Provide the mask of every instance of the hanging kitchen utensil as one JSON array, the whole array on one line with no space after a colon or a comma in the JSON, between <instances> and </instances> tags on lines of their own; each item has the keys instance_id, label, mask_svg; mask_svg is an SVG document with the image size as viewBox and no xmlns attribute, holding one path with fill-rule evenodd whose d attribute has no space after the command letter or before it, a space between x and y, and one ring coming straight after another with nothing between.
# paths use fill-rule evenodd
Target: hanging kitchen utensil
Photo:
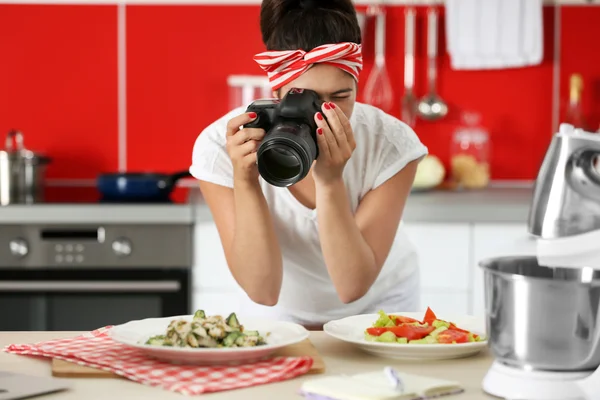
<instances>
[{"instance_id":1,"label":"hanging kitchen utensil","mask_svg":"<svg viewBox=\"0 0 600 400\"><path fill-rule=\"evenodd\" d=\"M43 202L44 196L44 184L45 169L51 159L44 155L35 153L25 148L23 134L17 130L12 130L6 135L5 150L0 150L0 205L5 206L11 204L30 204Z\"/></svg>"},{"instance_id":2,"label":"hanging kitchen utensil","mask_svg":"<svg viewBox=\"0 0 600 400\"><path fill-rule=\"evenodd\" d=\"M422 98L418 105L418 112L420 117L426 120L433 121L438 120L446 116L448 112L448 106L436 92L437 68L437 53L438 17L436 7L430 7L428 14L427 43L428 65L428 77L429 93Z\"/></svg>"},{"instance_id":3,"label":"hanging kitchen utensil","mask_svg":"<svg viewBox=\"0 0 600 400\"><path fill-rule=\"evenodd\" d=\"M97 187L102 196L101 202L146 202L153 203L170 202L170 195L175 187L178 180L190 176L189 171L182 171L172 174L148 173L123 173L101 174L97 180Z\"/></svg>"},{"instance_id":4,"label":"hanging kitchen utensil","mask_svg":"<svg viewBox=\"0 0 600 400\"><path fill-rule=\"evenodd\" d=\"M382 6L377 6L368 11L369 14L374 13L376 16L376 27L375 48L376 52L374 65L365 87L365 102L381 109L386 112L391 112L393 104L393 96L392 89L386 67L385 54L386 18L386 13Z\"/></svg>"},{"instance_id":5,"label":"hanging kitchen utensil","mask_svg":"<svg viewBox=\"0 0 600 400\"><path fill-rule=\"evenodd\" d=\"M417 107L417 100L414 93L415 45L415 9L411 7L406 8L405 25L405 55L404 78L405 92L402 101L402 108L401 116L402 120L410 126L414 126L416 121Z\"/></svg>"},{"instance_id":6,"label":"hanging kitchen utensil","mask_svg":"<svg viewBox=\"0 0 600 400\"><path fill-rule=\"evenodd\" d=\"M362 12L357 12L357 20L361 31L361 35L365 36L364 35L365 26L367 21L367 14Z\"/></svg>"}]
</instances>

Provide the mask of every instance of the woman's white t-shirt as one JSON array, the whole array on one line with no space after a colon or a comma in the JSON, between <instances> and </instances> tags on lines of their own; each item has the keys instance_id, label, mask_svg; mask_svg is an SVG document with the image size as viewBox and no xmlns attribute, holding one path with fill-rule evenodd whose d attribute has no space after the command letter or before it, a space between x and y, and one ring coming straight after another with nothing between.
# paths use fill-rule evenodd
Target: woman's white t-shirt
<instances>
[{"instance_id":1,"label":"woman's white t-shirt","mask_svg":"<svg viewBox=\"0 0 600 400\"><path fill-rule=\"evenodd\" d=\"M284 276L279 300L276 306L268 307L255 304L246 295L242 300L245 313L309 324L323 322L365 312L371 312L392 295L408 289L403 283L411 282L411 277L419 272L415 249L400 226L386 261L378 277L366 295L348 305L340 301L326 268L319 241L317 211L307 208L296 199L287 188L275 187L260 179L260 184L269 207L283 256ZM370 191L378 187L401 170L410 162L426 155L428 151L411 128L396 118L370 105L356 103L350 121L356 141L356 149L345 167L343 176L352 211L356 212L362 198ZM197 179L232 188L233 184L233 171L231 161L226 151L226 125L231 118L244 112L247 107L241 107L232 111L209 126L200 134L195 143L190 173Z\"/></svg>"}]
</instances>

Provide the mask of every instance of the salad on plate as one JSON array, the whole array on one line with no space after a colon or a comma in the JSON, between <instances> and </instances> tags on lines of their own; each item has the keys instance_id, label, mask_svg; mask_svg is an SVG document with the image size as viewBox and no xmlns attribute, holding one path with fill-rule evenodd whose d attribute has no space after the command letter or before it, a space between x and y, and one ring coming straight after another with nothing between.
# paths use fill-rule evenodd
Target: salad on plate
<instances>
[{"instance_id":1,"label":"salad on plate","mask_svg":"<svg viewBox=\"0 0 600 400\"><path fill-rule=\"evenodd\" d=\"M422 321L410 317L398 315L388 314L383 311L379 311L379 318L373 323L371 327L366 328L364 335L366 341L373 342L393 343L402 344L457 344L475 342L484 342L485 338L477 334L461 328L452 322L438 319L434 312L428 307Z\"/></svg>"}]
</instances>

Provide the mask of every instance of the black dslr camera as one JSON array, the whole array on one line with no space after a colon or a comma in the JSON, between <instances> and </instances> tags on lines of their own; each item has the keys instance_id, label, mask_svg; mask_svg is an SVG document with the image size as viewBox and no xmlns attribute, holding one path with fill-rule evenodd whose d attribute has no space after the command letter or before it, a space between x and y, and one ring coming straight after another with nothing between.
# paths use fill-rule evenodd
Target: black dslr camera
<instances>
[{"instance_id":1,"label":"black dslr camera","mask_svg":"<svg viewBox=\"0 0 600 400\"><path fill-rule=\"evenodd\" d=\"M292 88L282 100L276 99L269 99L257 100L248 106L246 112L256 112L257 118L243 128L260 128L265 130L265 136L257 151L257 158L258 170L263 179L272 185L280 187L290 186L301 180L308 174L313 162L318 156L318 146L316 140L316 132L317 126L314 120L315 113L319 112L323 103L313 90Z\"/></svg>"}]
</instances>

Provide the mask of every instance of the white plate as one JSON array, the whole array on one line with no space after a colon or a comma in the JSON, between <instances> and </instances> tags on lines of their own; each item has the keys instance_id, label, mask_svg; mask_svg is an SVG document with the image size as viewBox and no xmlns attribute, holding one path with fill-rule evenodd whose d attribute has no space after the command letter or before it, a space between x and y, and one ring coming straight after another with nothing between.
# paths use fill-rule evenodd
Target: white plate
<instances>
[{"instance_id":1,"label":"white plate","mask_svg":"<svg viewBox=\"0 0 600 400\"><path fill-rule=\"evenodd\" d=\"M325 324L324 330L328 335L356 346L366 352L377 356L396 359L422 359L435 360L460 358L475 355L487 346L487 341L456 344L406 344L371 342L364 339L364 333L378 318L379 314L367 314L354 316L332 321ZM479 335L485 334L484 321L471 316L458 315L436 314L439 319L455 323L459 328L468 330ZM400 315L421 320L426 312L391 312L387 314Z\"/></svg>"},{"instance_id":2,"label":"white plate","mask_svg":"<svg viewBox=\"0 0 600 400\"><path fill-rule=\"evenodd\" d=\"M309 337L309 332L303 327L297 324L259 319L238 317L245 330L256 330L265 338L266 344L254 347L232 348L184 348L155 346L144 344L149 337L165 333L170 322L174 319L192 320L192 315L161 318L155 318L132 321L114 327L109 331L113 340L142 350L148 356L173 363L186 364L225 364L234 362L251 362L268 357L278 349L290 345L301 342Z\"/></svg>"}]
</instances>

